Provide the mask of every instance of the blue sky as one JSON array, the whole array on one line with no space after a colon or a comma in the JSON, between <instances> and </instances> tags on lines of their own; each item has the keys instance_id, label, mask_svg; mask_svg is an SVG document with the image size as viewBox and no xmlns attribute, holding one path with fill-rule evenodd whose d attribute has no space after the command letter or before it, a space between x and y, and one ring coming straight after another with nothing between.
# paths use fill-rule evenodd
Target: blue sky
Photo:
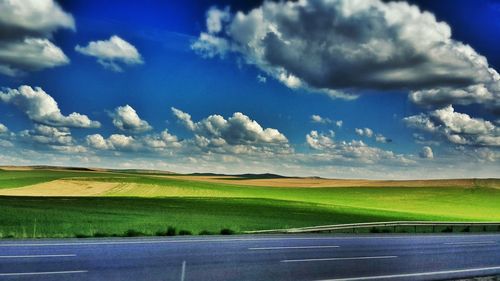
<instances>
[{"instance_id":1,"label":"blue sky","mask_svg":"<svg viewBox=\"0 0 500 281\"><path fill-rule=\"evenodd\" d=\"M500 166L500 78L496 71L500 66L500 55L496 49L500 44L500 3L495 1L437 1L383 2L375 0L357 4L351 1L247 2L237 4L230 1L140 1L44 1L30 4L26 1L0 2L0 165L29 165L36 164L158 169L185 172L255 173L270 172L288 175L308 175L349 178L406 178L497 177Z\"/></svg>"}]
</instances>

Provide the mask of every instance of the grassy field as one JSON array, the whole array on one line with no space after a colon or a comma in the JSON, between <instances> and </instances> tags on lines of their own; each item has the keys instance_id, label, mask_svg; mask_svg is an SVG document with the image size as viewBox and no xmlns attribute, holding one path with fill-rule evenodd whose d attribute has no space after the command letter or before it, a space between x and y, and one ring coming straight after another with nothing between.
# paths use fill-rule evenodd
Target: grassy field
<instances>
[{"instance_id":1,"label":"grassy field","mask_svg":"<svg viewBox=\"0 0 500 281\"><path fill-rule=\"evenodd\" d=\"M0 214L1 228L0 232L2 237L64 237L106 235L121 235L130 229L152 236L158 231L166 231L168 226L173 226L179 230L187 230L196 235L203 230L218 234L221 229L227 228L237 232L252 230L354 222L381 221L403 218L412 218L410 214L382 212L378 211L371 212L361 209L325 206L314 204L264 199L232 198L118 198L86 197L73 198L63 197L55 198L23 197L0 197L1 210Z\"/></svg>"},{"instance_id":2,"label":"grassy field","mask_svg":"<svg viewBox=\"0 0 500 281\"><path fill-rule=\"evenodd\" d=\"M225 183L224 177L215 182L202 177L171 176L134 173L67 171L60 170L0 171L0 206L0 237L64 237L106 235L121 235L129 229L149 235L165 230L169 225L196 234L202 231L217 232L224 228L240 231L357 222L406 220L500 221L500 192L498 180L469 180L426 183L421 181L419 185L406 181L400 186L392 182L385 184L379 180L378 185L339 187L279 187L279 179L273 180L271 186L254 186L241 179ZM290 179L283 179L286 186Z\"/></svg>"}]
</instances>

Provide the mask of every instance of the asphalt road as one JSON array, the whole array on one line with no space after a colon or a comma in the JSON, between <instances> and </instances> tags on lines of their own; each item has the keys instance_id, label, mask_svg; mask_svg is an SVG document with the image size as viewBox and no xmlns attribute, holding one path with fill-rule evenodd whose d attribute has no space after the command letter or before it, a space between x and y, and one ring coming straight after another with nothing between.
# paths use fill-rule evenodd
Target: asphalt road
<instances>
[{"instance_id":1,"label":"asphalt road","mask_svg":"<svg viewBox=\"0 0 500 281\"><path fill-rule=\"evenodd\" d=\"M133 281L202 280L391 280L443 280L464 277L500 274L500 234L469 235L382 235L360 236L314 235L232 236L179 237L171 238L122 238L102 239L0 240L0 280L66 280L129 280Z\"/></svg>"}]
</instances>

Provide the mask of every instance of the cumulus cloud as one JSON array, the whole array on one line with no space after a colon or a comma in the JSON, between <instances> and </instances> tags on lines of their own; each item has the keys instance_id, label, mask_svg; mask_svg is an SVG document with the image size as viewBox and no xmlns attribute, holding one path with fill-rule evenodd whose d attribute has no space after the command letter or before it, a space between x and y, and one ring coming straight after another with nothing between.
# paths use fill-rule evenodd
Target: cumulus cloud
<instances>
[{"instance_id":1,"label":"cumulus cloud","mask_svg":"<svg viewBox=\"0 0 500 281\"><path fill-rule=\"evenodd\" d=\"M85 153L88 151L87 148L81 145L69 145L67 146L51 146L52 149L62 153L72 154Z\"/></svg>"},{"instance_id":2,"label":"cumulus cloud","mask_svg":"<svg viewBox=\"0 0 500 281\"><path fill-rule=\"evenodd\" d=\"M107 69L118 72L124 71L123 70L122 64L129 65L135 65L144 63L142 57L136 48L136 47L116 35L112 35L108 40L91 41L85 47L78 45L74 49L80 53L89 56L96 57L99 64L100 64Z\"/></svg>"},{"instance_id":3,"label":"cumulus cloud","mask_svg":"<svg viewBox=\"0 0 500 281\"><path fill-rule=\"evenodd\" d=\"M180 148L182 145L177 136L174 135L169 132L168 129L166 129L159 134L157 134L149 135L143 138L144 145L149 149L157 150L160 149L160 150L166 148Z\"/></svg>"},{"instance_id":4,"label":"cumulus cloud","mask_svg":"<svg viewBox=\"0 0 500 281\"><path fill-rule=\"evenodd\" d=\"M333 120L329 118L320 116L321 115L314 114L312 115L311 116L311 122L315 123L324 124L333 124L338 127L342 127L343 123L343 121L341 120Z\"/></svg>"},{"instance_id":5,"label":"cumulus cloud","mask_svg":"<svg viewBox=\"0 0 500 281\"><path fill-rule=\"evenodd\" d=\"M14 145L11 141L5 140L0 139L0 147L7 148L13 148L14 146Z\"/></svg>"},{"instance_id":6,"label":"cumulus cloud","mask_svg":"<svg viewBox=\"0 0 500 281\"><path fill-rule=\"evenodd\" d=\"M111 145L106 141L102 135L98 134L92 134L94 135L89 135L86 137L86 141L88 145L94 148L103 150L110 149L111 147Z\"/></svg>"},{"instance_id":7,"label":"cumulus cloud","mask_svg":"<svg viewBox=\"0 0 500 281\"><path fill-rule=\"evenodd\" d=\"M9 27L18 29L16 32L20 30L37 32L40 33L50 33L60 28L66 28L73 29L75 28L73 16L63 11L57 3L51 0L9 0L9 1L0 1L0 25L3 27ZM10 32L2 30L2 33L5 37ZM10 31L14 34L14 29Z\"/></svg>"},{"instance_id":8,"label":"cumulus cloud","mask_svg":"<svg viewBox=\"0 0 500 281\"><path fill-rule=\"evenodd\" d=\"M147 121L140 119L136 111L130 105L121 106L116 108L112 115L113 119L113 123L119 130L126 131L134 133L139 133L151 130L152 128Z\"/></svg>"},{"instance_id":9,"label":"cumulus cloud","mask_svg":"<svg viewBox=\"0 0 500 281\"><path fill-rule=\"evenodd\" d=\"M377 134L375 135L375 139L377 142L384 143L388 143L392 142L392 139L388 138L381 134Z\"/></svg>"},{"instance_id":10,"label":"cumulus cloud","mask_svg":"<svg viewBox=\"0 0 500 281\"><path fill-rule=\"evenodd\" d=\"M120 134L112 134L108 139L109 142L111 146L117 149L127 150L129 149L133 149L136 147L136 143L135 139L131 136L128 136Z\"/></svg>"},{"instance_id":11,"label":"cumulus cloud","mask_svg":"<svg viewBox=\"0 0 500 281\"><path fill-rule=\"evenodd\" d=\"M60 127L91 128L96 128L100 127L100 122L89 120L88 116L74 112L65 117L60 110L56 101L43 90L39 87L34 88L24 85L16 89L7 88L0 92L0 101L14 105L22 111L32 120L39 123L51 126Z\"/></svg>"},{"instance_id":12,"label":"cumulus cloud","mask_svg":"<svg viewBox=\"0 0 500 281\"><path fill-rule=\"evenodd\" d=\"M191 116L187 113L172 107L172 111L180 123L195 134L195 136L192 142L198 148L215 152L240 154L265 153L271 154L276 153L289 153L291 150L287 138L277 130L272 128L264 128L254 120L252 120L247 116L241 113L237 112L227 119L219 115L211 115L197 122L192 121Z\"/></svg>"},{"instance_id":13,"label":"cumulus cloud","mask_svg":"<svg viewBox=\"0 0 500 281\"><path fill-rule=\"evenodd\" d=\"M314 123L319 123L323 124L330 123L333 121L331 119L322 117L319 115L312 115L311 117L311 121Z\"/></svg>"},{"instance_id":14,"label":"cumulus cloud","mask_svg":"<svg viewBox=\"0 0 500 281\"><path fill-rule=\"evenodd\" d=\"M362 141L353 140L349 142L343 141L335 141L333 133L328 134L320 133L317 131L312 131L306 135L306 142L311 149L319 152L319 154L313 155L313 158L320 159L338 164L341 162L348 163L352 165L357 165L378 163L389 164L393 163L406 164L412 163L412 161L402 155L395 154L391 151L383 150L379 148L369 146Z\"/></svg>"},{"instance_id":15,"label":"cumulus cloud","mask_svg":"<svg viewBox=\"0 0 500 281\"><path fill-rule=\"evenodd\" d=\"M19 136L27 140L30 140L42 144L60 145L67 146L73 144L73 137L72 137L69 129L64 127L54 127L36 123L33 130L25 130L20 132Z\"/></svg>"},{"instance_id":16,"label":"cumulus cloud","mask_svg":"<svg viewBox=\"0 0 500 281\"><path fill-rule=\"evenodd\" d=\"M441 88L421 90L411 92L409 96L411 101L417 104L425 106L440 107L452 104L468 105L476 103L479 104L483 104L487 103L494 104L498 107L498 100L497 102L498 95L493 94L494 90L487 88L483 83L462 88Z\"/></svg>"},{"instance_id":17,"label":"cumulus cloud","mask_svg":"<svg viewBox=\"0 0 500 281\"><path fill-rule=\"evenodd\" d=\"M134 150L138 148L138 144L134 137L120 134L113 134L106 139L100 134L93 134L95 135L90 135L86 137L86 141L88 145L94 148L104 150L110 149L123 150Z\"/></svg>"},{"instance_id":18,"label":"cumulus cloud","mask_svg":"<svg viewBox=\"0 0 500 281\"><path fill-rule=\"evenodd\" d=\"M356 134L360 136L364 136L370 138L373 136L373 130L369 128L365 128L361 129L362 128L356 128L355 131Z\"/></svg>"},{"instance_id":19,"label":"cumulus cloud","mask_svg":"<svg viewBox=\"0 0 500 281\"><path fill-rule=\"evenodd\" d=\"M433 159L434 157L434 155L431 147L427 146L424 146L420 152L419 155L421 158L428 159Z\"/></svg>"},{"instance_id":20,"label":"cumulus cloud","mask_svg":"<svg viewBox=\"0 0 500 281\"><path fill-rule=\"evenodd\" d=\"M101 150L135 151L152 151L156 152L163 151L166 149L176 149L181 147L182 145L178 138L174 135L168 132L168 130L165 130L159 134L155 134L139 137L128 136L120 134L114 134L106 138L99 134L88 135L86 138L87 145L93 148Z\"/></svg>"},{"instance_id":21,"label":"cumulus cloud","mask_svg":"<svg viewBox=\"0 0 500 281\"><path fill-rule=\"evenodd\" d=\"M54 32L60 29L66 29L75 30L74 18L69 14L63 11L57 3L52 0L13 0L11 1L0 1L0 73L9 76L15 76L21 74L26 71L34 71L59 66L69 63L69 60L60 48L53 44L49 40Z\"/></svg>"},{"instance_id":22,"label":"cumulus cloud","mask_svg":"<svg viewBox=\"0 0 500 281\"><path fill-rule=\"evenodd\" d=\"M60 48L53 44L48 39L34 38L26 38L21 41L7 42L0 42L0 69L0 73L10 76L15 76L21 74L21 70L34 71L66 64L69 63L69 60Z\"/></svg>"},{"instance_id":23,"label":"cumulus cloud","mask_svg":"<svg viewBox=\"0 0 500 281\"><path fill-rule=\"evenodd\" d=\"M207 15L207 29L191 47L204 57L224 56L228 52L234 52L241 55L247 63L255 65L267 74L291 88L302 88L323 92L350 89L356 92L368 89L381 90L410 90L414 101L422 103L430 98L424 96L425 91L431 90L444 92L438 99L451 103L463 103L477 102L485 105L496 99L478 97L495 96L498 101L500 86L498 73L489 66L486 59L469 46L451 38L451 28L447 23L437 21L434 15L406 2L362 1L341 0L337 1L318 0L277 2L266 1L261 5L247 12L239 11L223 19L212 17L214 13L227 15L228 10L220 10L216 13L213 7ZM465 89L469 93L463 94L446 92L447 88L454 89ZM476 93L475 89L486 88L491 94ZM344 92L337 97L350 98Z\"/></svg>"},{"instance_id":24,"label":"cumulus cloud","mask_svg":"<svg viewBox=\"0 0 500 281\"><path fill-rule=\"evenodd\" d=\"M450 104L449 106L426 113L422 113L418 115L410 116L403 119L407 126L421 130L425 132L432 133L445 138L450 142L455 144L466 145L493 146L500 146L500 129L491 122L480 118L472 118L467 114L456 112Z\"/></svg>"},{"instance_id":25,"label":"cumulus cloud","mask_svg":"<svg viewBox=\"0 0 500 281\"><path fill-rule=\"evenodd\" d=\"M288 141L286 137L277 130L272 128L263 129L256 121L252 120L247 116L239 112L237 112L227 119L219 115L211 115L204 119L196 123L192 121L190 115L175 108L172 108L172 111L177 118L189 129L201 136L213 138L220 138L229 144L247 144L270 143L287 143Z\"/></svg>"},{"instance_id":26,"label":"cumulus cloud","mask_svg":"<svg viewBox=\"0 0 500 281\"><path fill-rule=\"evenodd\" d=\"M8 132L9 131L8 129L4 124L0 123L0 134L3 134Z\"/></svg>"},{"instance_id":27,"label":"cumulus cloud","mask_svg":"<svg viewBox=\"0 0 500 281\"><path fill-rule=\"evenodd\" d=\"M206 23L207 31L210 33L217 33L221 31L223 27L224 22L225 22L229 21L230 17L229 7L227 7L223 10L218 9L214 7L212 7L207 11L206 16Z\"/></svg>"}]
</instances>

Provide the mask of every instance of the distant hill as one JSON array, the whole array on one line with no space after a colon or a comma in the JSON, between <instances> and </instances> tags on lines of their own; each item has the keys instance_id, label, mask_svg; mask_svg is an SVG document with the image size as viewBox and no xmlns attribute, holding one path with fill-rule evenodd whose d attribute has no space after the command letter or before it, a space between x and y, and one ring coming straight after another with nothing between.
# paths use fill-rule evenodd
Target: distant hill
<instances>
[{"instance_id":1,"label":"distant hill","mask_svg":"<svg viewBox=\"0 0 500 281\"><path fill-rule=\"evenodd\" d=\"M0 169L7 170L47 170L70 171L74 171L97 172L112 172L129 173L152 174L157 174L161 175L170 174L168 175L174 174L178 174L173 172L160 170L135 169L111 169L105 168L83 167L75 167L61 166L39 165L33 165L29 166L0 166Z\"/></svg>"},{"instance_id":2,"label":"distant hill","mask_svg":"<svg viewBox=\"0 0 500 281\"><path fill-rule=\"evenodd\" d=\"M234 177L237 179L277 179L290 178L294 178L292 177L284 176L276 174L269 173L255 174L250 173L240 174L227 174L207 173L191 173L190 176L199 176L220 177Z\"/></svg>"}]
</instances>

